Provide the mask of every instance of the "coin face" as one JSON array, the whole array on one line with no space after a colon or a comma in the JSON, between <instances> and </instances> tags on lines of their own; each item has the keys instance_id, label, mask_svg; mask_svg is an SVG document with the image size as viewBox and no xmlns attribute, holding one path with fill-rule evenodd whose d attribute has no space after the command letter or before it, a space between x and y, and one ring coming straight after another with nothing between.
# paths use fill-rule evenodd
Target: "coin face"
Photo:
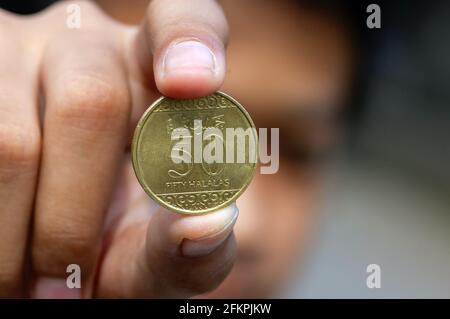
<instances>
[{"instance_id":1,"label":"coin face","mask_svg":"<svg viewBox=\"0 0 450 319\"><path fill-rule=\"evenodd\" d=\"M226 206L235 201L243 192L249 184L256 170L258 147L258 140L256 130L252 120L247 112L236 100L220 91L202 98L181 100L162 97L153 103L140 120L135 131L132 147L132 158L134 170L141 185L149 196L161 205L177 213L192 214L200 214L210 212Z\"/></svg>"}]
</instances>

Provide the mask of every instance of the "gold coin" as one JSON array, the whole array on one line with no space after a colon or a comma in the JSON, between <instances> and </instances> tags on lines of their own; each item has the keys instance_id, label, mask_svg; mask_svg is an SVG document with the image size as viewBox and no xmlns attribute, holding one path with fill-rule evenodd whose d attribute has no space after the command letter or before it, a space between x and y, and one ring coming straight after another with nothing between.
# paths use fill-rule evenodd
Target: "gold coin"
<instances>
[{"instance_id":1,"label":"gold coin","mask_svg":"<svg viewBox=\"0 0 450 319\"><path fill-rule=\"evenodd\" d=\"M258 139L254 123L245 109L233 98L221 92L217 92L203 98L182 100L162 97L155 101L143 115L138 124L134 134L132 146L132 160L135 173L139 182L148 195L159 204L177 213L190 214L200 214L210 212L226 206L235 201L244 191L249 184L256 170L258 149Z\"/></svg>"}]
</instances>

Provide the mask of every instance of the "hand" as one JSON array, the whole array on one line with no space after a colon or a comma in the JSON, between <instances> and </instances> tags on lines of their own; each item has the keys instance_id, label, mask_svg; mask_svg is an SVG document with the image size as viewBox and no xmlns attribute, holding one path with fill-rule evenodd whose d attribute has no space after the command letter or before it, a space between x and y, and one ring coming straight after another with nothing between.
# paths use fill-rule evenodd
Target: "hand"
<instances>
[{"instance_id":1,"label":"hand","mask_svg":"<svg viewBox=\"0 0 450 319\"><path fill-rule=\"evenodd\" d=\"M71 29L66 26L68 2L62 2L34 16L18 17L0 10L0 296L72 297L189 297L212 289L222 281L230 270L235 254L235 244L232 230L238 214L235 204L216 213L200 216L181 216L162 209L150 200L137 183L130 164L129 151L130 136L140 116L148 105L161 94L181 98L192 98L209 94L221 86L226 71L224 50L227 34L227 23L221 8L213 0L153 0L149 6L144 21L139 28L122 25L110 19L90 2L79 2L81 9L81 29ZM67 289L66 284L66 267L74 263L81 267L82 289Z\"/></svg>"}]
</instances>

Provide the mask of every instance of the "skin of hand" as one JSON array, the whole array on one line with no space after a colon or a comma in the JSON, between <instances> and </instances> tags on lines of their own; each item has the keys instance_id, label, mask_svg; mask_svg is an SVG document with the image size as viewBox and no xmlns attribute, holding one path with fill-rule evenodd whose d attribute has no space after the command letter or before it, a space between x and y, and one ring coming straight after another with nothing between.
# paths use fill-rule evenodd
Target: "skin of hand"
<instances>
[{"instance_id":1,"label":"skin of hand","mask_svg":"<svg viewBox=\"0 0 450 319\"><path fill-rule=\"evenodd\" d=\"M164 297L189 297L209 291L219 285L231 269L236 253L233 227L239 213L235 204L214 213L198 216L181 216L163 209L150 201L136 183L130 164L129 149L132 132L140 116L152 101L161 95L179 98L194 98L214 92L221 86L225 75L225 49L228 31L227 21L220 6L212 0L155 0L150 3L140 27L124 25L109 18L94 3L81 1L81 29L71 29L66 26L68 2L61 2L35 15L24 17L0 11L0 242L0 297L60 297L64 298L115 297L159 298ZM70 263L81 266L82 289L68 289L66 285L67 267Z\"/></svg>"}]
</instances>

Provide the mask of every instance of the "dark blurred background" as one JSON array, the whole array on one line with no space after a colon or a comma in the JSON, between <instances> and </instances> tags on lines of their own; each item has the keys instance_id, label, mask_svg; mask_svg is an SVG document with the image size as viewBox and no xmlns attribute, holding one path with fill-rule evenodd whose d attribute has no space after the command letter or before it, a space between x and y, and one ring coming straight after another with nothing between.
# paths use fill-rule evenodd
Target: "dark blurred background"
<instances>
[{"instance_id":1,"label":"dark blurred background","mask_svg":"<svg viewBox=\"0 0 450 319\"><path fill-rule=\"evenodd\" d=\"M321 232L316 238L316 249L311 253L309 266L283 296L314 297L401 297L450 298L450 92L450 3L446 1L375 1L381 6L382 29L359 29L359 46L364 58L358 73L360 80L356 85L351 129L335 163L330 168L328 176L328 199L321 208L322 220ZM367 289L365 266L373 263L380 264L382 272L382 289ZM360 12L353 19L365 19L366 13Z\"/></svg>"}]
</instances>

